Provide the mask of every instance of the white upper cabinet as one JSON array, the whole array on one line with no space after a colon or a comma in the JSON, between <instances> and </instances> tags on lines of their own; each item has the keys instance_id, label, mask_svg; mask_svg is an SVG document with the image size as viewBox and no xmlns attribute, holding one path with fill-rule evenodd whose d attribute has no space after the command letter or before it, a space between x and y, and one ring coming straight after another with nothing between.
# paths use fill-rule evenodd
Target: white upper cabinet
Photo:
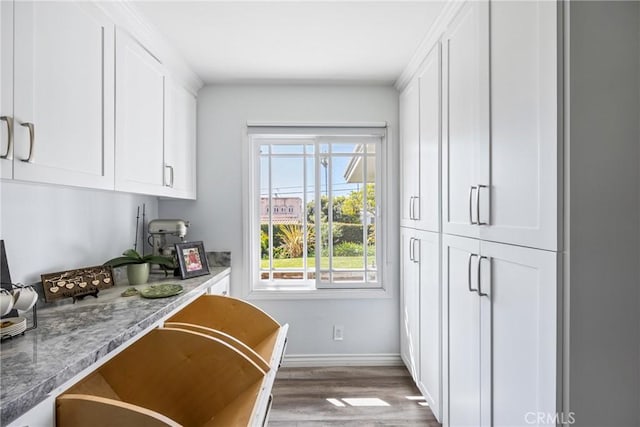
<instances>
[{"instance_id":1,"label":"white upper cabinet","mask_svg":"<svg viewBox=\"0 0 640 427\"><path fill-rule=\"evenodd\" d=\"M168 78L165 81L165 134L164 143L165 149L164 172L164 184L167 191L166 195L178 198L196 199L196 98L191 92L174 79Z\"/></svg>"},{"instance_id":2,"label":"white upper cabinet","mask_svg":"<svg viewBox=\"0 0 640 427\"><path fill-rule=\"evenodd\" d=\"M13 179L107 189L113 188L113 25L97 7L87 2L38 2L16 1L14 5L14 57L13 94L10 93L5 51L9 49L9 42L5 36L5 21L11 18L5 14L10 2L2 2L3 35L2 42L2 115L13 117L13 160ZM9 177L3 165L3 178ZM13 97L13 112L8 106ZM6 153L5 136L1 142Z\"/></svg>"},{"instance_id":3,"label":"white upper cabinet","mask_svg":"<svg viewBox=\"0 0 640 427\"><path fill-rule=\"evenodd\" d=\"M428 55L422 68L418 75L419 89L419 189L414 216L416 221L415 228L435 232L440 231L440 162L441 140L441 48L439 42Z\"/></svg>"},{"instance_id":4,"label":"white upper cabinet","mask_svg":"<svg viewBox=\"0 0 640 427\"><path fill-rule=\"evenodd\" d=\"M557 53L558 39L557 4L553 2L492 2L490 12L486 2L470 2L463 7L444 36L445 147L443 153L443 232L486 240L551 250L558 250L558 131L558 74Z\"/></svg>"},{"instance_id":5,"label":"white upper cabinet","mask_svg":"<svg viewBox=\"0 0 640 427\"><path fill-rule=\"evenodd\" d=\"M0 177L3 179L11 179L13 176L13 116L13 2L3 0L0 4Z\"/></svg>"},{"instance_id":6,"label":"white upper cabinet","mask_svg":"<svg viewBox=\"0 0 640 427\"><path fill-rule=\"evenodd\" d=\"M116 124L115 128L116 146L115 190L154 195L163 195L165 191L164 142L164 71L160 62L147 50L125 32L118 29L116 36Z\"/></svg>"},{"instance_id":7,"label":"white upper cabinet","mask_svg":"<svg viewBox=\"0 0 640 427\"><path fill-rule=\"evenodd\" d=\"M420 171L420 163L419 159L420 153L419 145L420 139L420 89L418 80L413 80L402 92L399 99L401 154L401 226L414 227L415 223L417 204L416 200L419 195Z\"/></svg>"},{"instance_id":8,"label":"white upper cabinet","mask_svg":"<svg viewBox=\"0 0 640 427\"><path fill-rule=\"evenodd\" d=\"M445 34L443 41L443 92L444 96L443 125L443 207L442 232L475 237L479 237L479 227L475 224L487 222L487 212L482 210L489 199L489 79L488 74L489 40L488 5L486 1L467 2L461 9Z\"/></svg>"},{"instance_id":9,"label":"white upper cabinet","mask_svg":"<svg viewBox=\"0 0 640 427\"><path fill-rule=\"evenodd\" d=\"M558 172L558 72L557 55L559 39L556 2L523 2L497 1L491 3L490 15L491 27L491 114L490 189L483 194L480 203L490 203L489 217L480 216L489 225L480 227L481 239L551 250L558 250L558 183L560 178Z\"/></svg>"},{"instance_id":10,"label":"white upper cabinet","mask_svg":"<svg viewBox=\"0 0 640 427\"><path fill-rule=\"evenodd\" d=\"M402 226L435 232L439 231L440 215L440 129L440 109L441 103L440 92L441 82L440 47L438 43L432 50L427 57L417 76L400 95L401 173L401 222Z\"/></svg>"}]
</instances>

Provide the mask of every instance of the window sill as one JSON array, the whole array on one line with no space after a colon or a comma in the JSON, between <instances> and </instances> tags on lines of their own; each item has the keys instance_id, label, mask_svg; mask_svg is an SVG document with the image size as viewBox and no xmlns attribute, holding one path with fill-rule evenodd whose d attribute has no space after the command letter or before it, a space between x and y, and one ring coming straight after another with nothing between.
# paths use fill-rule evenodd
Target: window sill
<instances>
[{"instance_id":1,"label":"window sill","mask_svg":"<svg viewBox=\"0 0 640 427\"><path fill-rule=\"evenodd\" d=\"M276 289L272 289L251 290L245 298L249 300L299 300L344 299L387 299L392 298L391 292L383 288L369 289L308 289L304 290L298 289L293 289L289 290L280 288Z\"/></svg>"}]
</instances>

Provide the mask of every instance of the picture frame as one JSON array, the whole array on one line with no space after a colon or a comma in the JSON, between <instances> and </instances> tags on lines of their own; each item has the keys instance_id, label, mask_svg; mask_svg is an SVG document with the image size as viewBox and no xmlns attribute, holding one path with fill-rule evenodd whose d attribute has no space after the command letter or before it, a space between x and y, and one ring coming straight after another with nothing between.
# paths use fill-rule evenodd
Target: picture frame
<instances>
[{"instance_id":1,"label":"picture frame","mask_svg":"<svg viewBox=\"0 0 640 427\"><path fill-rule=\"evenodd\" d=\"M176 243L175 247L181 278L185 279L199 276L209 274L209 268L206 254L202 240L193 242Z\"/></svg>"}]
</instances>

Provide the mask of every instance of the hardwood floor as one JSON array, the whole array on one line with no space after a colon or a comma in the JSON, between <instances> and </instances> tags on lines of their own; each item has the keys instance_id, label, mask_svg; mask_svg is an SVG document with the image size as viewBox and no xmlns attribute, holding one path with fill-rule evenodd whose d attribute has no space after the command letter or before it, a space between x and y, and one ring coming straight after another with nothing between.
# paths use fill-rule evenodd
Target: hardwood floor
<instances>
[{"instance_id":1,"label":"hardwood floor","mask_svg":"<svg viewBox=\"0 0 640 427\"><path fill-rule=\"evenodd\" d=\"M440 426L423 399L415 400L406 398L421 396L405 367L336 367L314 368L284 368L279 369L273 389L273 403L269 420L269 427L278 427L363 426L419 426L436 427ZM378 398L389 406L353 406L359 402L348 400L355 398Z\"/></svg>"}]
</instances>

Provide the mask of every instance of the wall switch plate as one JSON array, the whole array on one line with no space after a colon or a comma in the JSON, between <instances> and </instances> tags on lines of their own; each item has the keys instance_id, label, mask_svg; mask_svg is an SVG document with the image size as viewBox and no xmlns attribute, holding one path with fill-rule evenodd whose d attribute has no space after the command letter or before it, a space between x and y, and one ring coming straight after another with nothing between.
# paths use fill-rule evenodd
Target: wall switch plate
<instances>
[{"instance_id":1,"label":"wall switch plate","mask_svg":"<svg viewBox=\"0 0 640 427\"><path fill-rule=\"evenodd\" d=\"M344 326L342 325L334 325L333 330L333 340L338 341L339 341L343 340L344 336Z\"/></svg>"}]
</instances>

